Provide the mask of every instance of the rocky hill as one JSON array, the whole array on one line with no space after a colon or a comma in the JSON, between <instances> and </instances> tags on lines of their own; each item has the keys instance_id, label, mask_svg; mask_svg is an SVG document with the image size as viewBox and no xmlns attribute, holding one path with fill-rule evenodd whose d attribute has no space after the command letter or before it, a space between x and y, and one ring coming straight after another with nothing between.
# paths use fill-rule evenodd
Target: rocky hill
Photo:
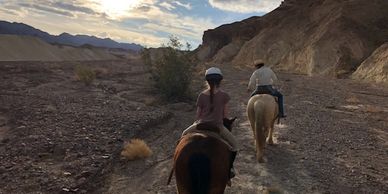
<instances>
[{"instance_id":1,"label":"rocky hill","mask_svg":"<svg viewBox=\"0 0 388 194\"><path fill-rule=\"evenodd\" d=\"M88 48L84 47L83 48L70 46L58 45L52 45L38 38L30 36L8 35L0 35L0 61L71 61L104 60L114 60L118 58L106 49L101 48L89 47Z\"/></svg>"},{"instance_id":2,"label":"rocky hill","mask_svg":"<svg viewBox=\"0 0 388 194\"><path fill-rule=\"evenodd\" d=\"M359 66L355 73L353 73L352 78L361 80L379 82L383 82L388 83L388 43L386 43L381 46L369 57Z\"/></svg>"},{"instance_id":3,"label":"rocky hill","mask_svg":"<svg viewBox=\"0 0 388 194\"><path fill-rule=\"evenodd\" d=\"M255 59L260 58L265 60L267 64L281 70L312 75L323 75L333 77L346 77L352 74L359 66L367 58L379 47L388 41L388 0L372 0L368 1L362 0L343 1L333 0L286 0L276 9L261 17L253 17L236 23L224 25L205 32L203 38L203 43L197 50L197 55L200 60L205 60L217 63L226 63L230 62L235 65L248 65Z\"/></svg>"}]
</instances>

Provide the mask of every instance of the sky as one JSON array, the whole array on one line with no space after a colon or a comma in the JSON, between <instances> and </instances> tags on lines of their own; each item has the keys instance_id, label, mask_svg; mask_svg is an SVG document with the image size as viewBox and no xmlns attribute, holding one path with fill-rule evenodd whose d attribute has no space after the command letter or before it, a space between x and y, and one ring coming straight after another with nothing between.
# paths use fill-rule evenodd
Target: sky
<instances>
[{"instance_id":1,"label":"sky","mask_svg":"<svg viewBox=\"0 0 388 194\"><path fill-rule=\"evenodd\" d=\"M173 35L178 37L181 41L190 43L194 49L202 42L202 33L208 29L213 29L221 25L238 21L254 16L260 16L269 12L279 6L282 0L0 0L0 20L12 22L21 22L47 32L54 35L58 35L62 33L93 35L102 38L110 38L119 42L136 43L148 47L158 47L168 42L169 36Z\"/></svg>"}]
</instances>

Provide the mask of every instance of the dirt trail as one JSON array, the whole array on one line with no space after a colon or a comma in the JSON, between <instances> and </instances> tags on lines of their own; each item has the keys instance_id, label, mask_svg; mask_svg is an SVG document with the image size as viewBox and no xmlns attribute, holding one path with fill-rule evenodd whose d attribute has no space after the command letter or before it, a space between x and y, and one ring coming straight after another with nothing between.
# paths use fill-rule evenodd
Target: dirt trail
<instances>
[{"instance_id":1,"label":"dirt trail","mask_svg":"<svg viewBox=\"0 0 388 194\"><path fill-rule=\"evenodd\" d=\"M265 163L261 164L257 163L254 154L254 144L250 127L247 120L245 110L249 95L245 91L247 80L251 74L250 70L225 67L223 69L226 78L223 82L224 89L231 94L231 115L239 118L233 132L237 138L241 149L237 157L235 165L237 176L233 179L231 188L227 188L225 193L264 193L268 191L275 193L388 193L388 106L386 102L388 98L388 89L381 86L361 84L348 80L332 80L318 77L314 78L301 75L287 74L279 74L280 79L284 81L281 90L285 97L287 119L275 127L275 146L267 146L265 153ZM175 193L175 180L169 186L165 185L172 162L171 159L175 143L183 129L193 121L195 108L181 103L168 108L174 114L168 122L162 125L145 129L136 136L146 140L154 152L153 156L148 159L130 162L119 161L114 168L114 172L107 181L105 193Z\"/></svg>"}]
</instances>

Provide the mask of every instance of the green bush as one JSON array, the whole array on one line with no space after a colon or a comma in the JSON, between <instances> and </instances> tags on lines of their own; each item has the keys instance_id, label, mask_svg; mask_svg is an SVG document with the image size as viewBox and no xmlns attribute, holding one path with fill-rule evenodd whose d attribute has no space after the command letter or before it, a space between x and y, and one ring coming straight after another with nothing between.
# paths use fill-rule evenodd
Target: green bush
<instances>
[{"instance_id":1,"label":"green bush","mask_svg":"<svg viewBox=\"0 0 388 194\"><path fill-rule=\"evenodd\" d=\"M188 58L187 54L188 52L180 50L182 46L178 38L174 36L170 36L170 41L166 47L162 48L162 55L159 59L154 62L151 62L151 70L153 85L157 91L159 91L164 98L168 101L184 101L192 98L191 93L192 66ZM150 60L145 60L144 63L150 63Z\"/></svg>"},{"instance_id":2,"label":"green bush","mask_svg":"<svg viewBox=\"0 0 388 194\"><path fill-rule=\"evenodd\" d=\"M96 77L96 73L95 72L92 68L85 66L81 65L77 65L75 68L75 74L78 80L81 81L87 85L87 86L91 84Z\"/></svg>"}]
</instances>

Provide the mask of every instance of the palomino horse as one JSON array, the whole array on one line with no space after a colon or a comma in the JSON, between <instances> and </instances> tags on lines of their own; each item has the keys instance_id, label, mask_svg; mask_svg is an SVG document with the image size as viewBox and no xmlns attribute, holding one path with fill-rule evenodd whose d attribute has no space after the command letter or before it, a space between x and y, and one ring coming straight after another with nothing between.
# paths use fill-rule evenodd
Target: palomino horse
<instances>
[{"instance_id":1,"label":"palomino horse","mask_svg":"<svg viewBox=\"0 0 388 194\"><path fill-rule=\"evenodd\" d=\"M247 112L251 127L252 128L256 146L256 156L258 162L263 162L264 149L267 136L268 138L268 144L273 144L273 134L274 124L278 114L278 106L276 101L274 97L270 95L266 94L260 94L252 97L249 99L247 107Z\"/></svg>"},{"instance_id":2,"label":"palomino horse","mask_svg":"<svg viewBox=\"0 0 388 194\"><path fill-rule=\"evenodd\" d=\"M205 132L193 133L185 135L178 144L175 151L174 160L174 167L178 194L223 194L228 181L231 164L231 152L228 145L227 145L216 137ZM229 120L224 120L224 125L230 130L231 130L230 126L236 118Z\"/></svg>"}]
</instances>

